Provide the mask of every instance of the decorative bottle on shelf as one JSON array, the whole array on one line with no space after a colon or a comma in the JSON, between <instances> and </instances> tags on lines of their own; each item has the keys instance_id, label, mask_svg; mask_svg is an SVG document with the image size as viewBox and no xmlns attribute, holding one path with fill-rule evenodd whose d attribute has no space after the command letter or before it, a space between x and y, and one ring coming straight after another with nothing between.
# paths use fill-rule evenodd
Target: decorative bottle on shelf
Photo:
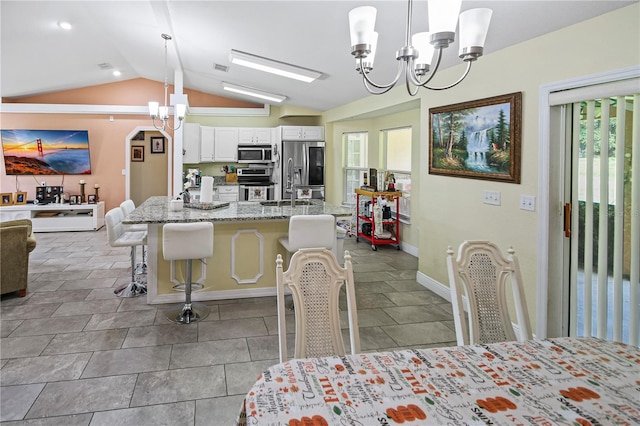
<instances>
[{"instance_id":1,"label":"decorative bottle on shelf","mask_svg":"<svg viewBox=\"0 0 640 426\"><path fill-rule=\"evenodd\" d=\"M83 180L82 179L79 183L80 185L80 189L81 193L80 198L80 203L84 203L86 202L85 195L85 186L86 182Z\"/></svg>"},{"instance_id":2,"label":"decorative bottle on shelf","mask_svg":"<svg viewBox=\"0 0 640 426\"><path fill-rule=\"evenodd\" d=\"M364 172L364 179L363 177L364 186L368 186L368 177L367 172Z\"/></svg>"}]
</instances>

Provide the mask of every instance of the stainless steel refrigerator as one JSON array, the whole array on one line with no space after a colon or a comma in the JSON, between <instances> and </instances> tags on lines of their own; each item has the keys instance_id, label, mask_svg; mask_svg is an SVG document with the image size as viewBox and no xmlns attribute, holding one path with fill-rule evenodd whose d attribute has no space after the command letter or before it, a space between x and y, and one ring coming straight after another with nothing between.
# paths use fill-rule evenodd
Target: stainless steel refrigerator
<instances>
[{"instance_id":1,"label":"stainless steel refrigerator","mask_svg":"<svg viewBox=\"0 0 640 426\"><path fill-rule=\"evenodd\" d=\"M324 199L325 179L325 141L290 141L282 140L282 154L280 159L281 167L281 177L282 199L291 199L291 190L293 185L300 189L310 189L312 198L320 199Z\"/></svg>"}]
</instances>

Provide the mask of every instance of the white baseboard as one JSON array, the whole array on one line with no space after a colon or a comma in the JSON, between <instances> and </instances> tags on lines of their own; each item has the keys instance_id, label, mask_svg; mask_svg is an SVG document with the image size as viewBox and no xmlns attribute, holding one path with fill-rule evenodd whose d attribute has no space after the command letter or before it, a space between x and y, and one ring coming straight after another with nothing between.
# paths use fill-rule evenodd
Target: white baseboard
<instances>
[{"instance_id":1,"label":"white baseboard","mask_svg":"<svg viewBox=\"0 0 640 426\"><path fill-rule=\"evenodd\" d=\"M409 244L401 242L400 245L401 250L416 257L420 257L418 255L418 248Z\"/></svg>"},{"instance_id":2,"label":"white baseboard","mask_svg":"<svg viewBox=\"0 0 640 426\"><path fill-rule=\"evenodd\" d=\"M435 293L439 296L451 302L451 296L449 287L444 285L432 278L419 271L418 271L416 275L416 279L418 283L422 285L429 290Z\"/></svg>"}]
</instances>

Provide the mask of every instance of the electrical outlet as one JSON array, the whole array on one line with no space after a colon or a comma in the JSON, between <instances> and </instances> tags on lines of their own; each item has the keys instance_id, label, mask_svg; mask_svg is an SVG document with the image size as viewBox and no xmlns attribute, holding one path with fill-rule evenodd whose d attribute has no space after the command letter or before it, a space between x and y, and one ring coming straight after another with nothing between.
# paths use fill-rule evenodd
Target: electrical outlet
<instances>
[{"instance_id":1,"label":"electrical outlet","mask_svg":"<svg viewBox=\"0 0 640 426\"><path fill-rule=\"evenodd\" d=\"M530 211L535 211L535 196L524 195L520 195L520 209Z\"/></svg>"},{"instance_id":2,"label":"electrical outlet","mask_svg":"<svg viewBox=\"0 0 640 426\"><path fill-rule=\"evenodd\" d=\"M495 205L501 205L501 193L498 191L486 191L486 189L483 193L483 202L484 204Z\"/></svg>"}]
</instances>

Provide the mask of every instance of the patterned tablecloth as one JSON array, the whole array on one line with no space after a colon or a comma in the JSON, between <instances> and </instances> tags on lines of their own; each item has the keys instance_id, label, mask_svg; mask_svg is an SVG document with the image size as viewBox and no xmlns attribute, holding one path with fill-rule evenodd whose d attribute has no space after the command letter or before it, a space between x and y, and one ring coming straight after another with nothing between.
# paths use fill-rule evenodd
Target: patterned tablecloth
<instances>
[{"instance_id":1,"label":"patterned tablecloth","mask_svg":"<svg viewBox=\"0 0 640 426\"><path fill-rule=\"evenodd\" d=\"M238 425L419 425L482 425L571 425L640 424L640 348L593 338L558 338L554 339L469 346L396 351L322 358L298 359L275 365L262 374L246 396L237 421Z\"/></svg>"}]
</instances>

